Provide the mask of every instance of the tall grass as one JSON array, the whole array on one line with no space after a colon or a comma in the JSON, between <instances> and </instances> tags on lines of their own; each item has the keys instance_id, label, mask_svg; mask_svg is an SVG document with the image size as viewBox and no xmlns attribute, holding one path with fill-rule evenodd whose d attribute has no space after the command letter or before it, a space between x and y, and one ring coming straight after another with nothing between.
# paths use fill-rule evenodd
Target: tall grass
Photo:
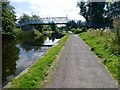
<instances>
[{"instance_id":1,"label":"tall grass","mask_svg":"<svg viewBox=\"0 0 120 90\"><path fill-rule=\"evenodd\" d=\"M108 69L116 80L118 80L119 85L120 83L120 63L118 63L120 58L120 55L119 54L115 54L119 52L115 50L118 50L118 46L117 48L114 41L116 36L115 33L109 32L105 32L102 30L93 30L91 31L90 31L79 34L82 39L85 40L86 43L90 46L92 51L94 51L97 56L102 59L101 62L106 65ZM114 49L114 53L113 51Z\"/></svg>"},{"instance_id":2,"label":"tall grass","mask_svg":"<svg viewBox=\"0 0 120 90\"><path fill-rule=\"evenodd\" d=\"M116 52L115 53L120 55L120 17L116 17L115 19L114 17L114 22L113 23L115 36L112 41L112 45L114 44L114 46L110 46L112 47L110 48L114 51L112 52Z\"/></svg>"}]
</instances>

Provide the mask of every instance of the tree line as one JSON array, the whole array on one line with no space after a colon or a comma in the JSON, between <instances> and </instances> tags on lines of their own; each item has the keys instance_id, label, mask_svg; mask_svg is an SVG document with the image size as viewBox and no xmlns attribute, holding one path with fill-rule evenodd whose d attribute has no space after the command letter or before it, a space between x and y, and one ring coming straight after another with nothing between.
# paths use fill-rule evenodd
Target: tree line
<instances>
[{"instance_id":1,"label":"tree line","mask_svg":"<svg viewBox=\"0 0 120 90\"><path fill-rule=\"evenodd\" d=\"M109 23L107 22L112 23L113 19L113 17L115 17L119 15L120 15L120 1L112 2L104 2L107 0L103 0L103 2L93 2L93 0L87 0L89 1L84 2L86 1L81 2L77 2L77 6L80 8L80 12L79 12L83 17L84 15L84 17L86 20L86 22L90 22L101 23Z\"/></svg>"},{"instance_id":2,"label":"tree line","mask_svg":"<svg viewBox=\"0 0 120 90\"><path fill-rule=\"evenodd\" d=\"M14 30L16 26L15 21L16 23L16 19L15 10L14 12L15 8L9 4L11 3L9 2L2 2L2 10L1 8L2 12L1 10L2 14L2 36L5 37L3 36L8 37L14 37L13 33L13 29Z\"/></svg>"},{"instance_id":3,"label":"tree line","mask_svg":"<svg viewBox=\"0 0 120 90\"><path fill-rule=\"evenodd\" d=\"M23 13L22 17L21 15L18 19L16 19L16 15L14 14L16 14L15 9L14 7L10 5L10 1L7 2L3 2L1 3L2 9L1 8L2 16L2 35L3 39L6 38L14 38L15 37L14 30L16 27L17 23L25 22L26 21L33 18L39 18L41 17L35 14L31 16L28 15ZM51 31L57 32L59 30L57 26L58 25L53 24L51 25L37 25L38 28L37 28L40 33L43 33L43 29L45 31L53 30Z\"/></svg>"},{"instance_id":4,"label":"tree line","mask_svg":"<svg viewBox=\"0 0 120 90\"><path fill-rule=\"evenodd\" d=\"M120 1L118 2L90 2L90 0L89 0L85 2L77 2L77 5L80 9L80 13L86 20L86 22L105 23L112 23L113 21L113 17L116 17L120 15ZM15 13L15 9L14 7L10 5L10 1L6 2L2 2L1 7L2 5L1 13L2 11L2 35L5 36L10 36L14 37L13 30L15 29L16 25L16 21L17 21ZM69 21L67 25L68 29L69 29L73 28L71 27L78 28L82 25L81 22L77 22L77 23L73 21ZM29 15L23 14L24 15L20 17L18 21L19 23L23 21L23 22L31 18ZM50 26L47 27L39 26L39 31L42 32L42 29L45 28L50 29ZM54 28L56 28L56 25L52 25L51 28L53 30L58 30ZM36 15L32 15L32 18L38 18L40 17Z\"/></svg>"}]
</instances>

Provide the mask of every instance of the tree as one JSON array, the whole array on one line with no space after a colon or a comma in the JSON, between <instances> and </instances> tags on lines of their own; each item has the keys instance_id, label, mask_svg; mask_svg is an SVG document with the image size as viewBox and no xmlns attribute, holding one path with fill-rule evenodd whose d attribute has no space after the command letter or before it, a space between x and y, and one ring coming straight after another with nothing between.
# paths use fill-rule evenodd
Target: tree
<instances>
[{"instance_id":1,"label":"tree","mask_svg":"<svg viewBox=\"0 0 120 90\"><path fill-rule=\"evenodd\" d=\"M37 19L41 17L35 14L31 16L33 17L31 18L37 18Z\"/></svg>"},{"instance_id":2,"label":"tree","mask_svg":"<svg viewBox=\"0 0 120 90\"><path fill-rule=\"evenodd\" d=\"M80 20L78 21L77 21L76 25L77 23L77 28L79 28L83 26L83 24Z\"/></svg>"},{"instance_id":3,"label":"tree","mask_svg":"<svg viewBox=\"0 0 120 90\"><path fill-rule=\"evenodd\" d=\"M37 25L37 30L42 33L43 31L43 25ZM38 19L42 22L40 18L41 17L35 14L34 15L33 14L31 18L34 19Z\"/></svg>"},{"instance_id":4,"label":"tree","mask_svg":"<svg viewBox=\"0 0 120 90\"><path fill-rule=\"evenodd\" d=\"M9 36L13 36L13 31L15 28L16 23L15 25L16 18L14 8L14 7L10 5L10 2L2 2L2 32L3 36L7 36L5 35Z\"/></svg>"},{"instance_id":5,"label":"tree","mask_svg":"<svg viewBox=\"0 0 120 90\"><path fill-rule=\"evenodd\" d=\"M108 14L111 18L116 16L120 15L120 0L119 2L109 3L108 11L107 16Z\"/></svg>"},{"instance_id":6,"label":"tree","mask_svg":"<svg viewBox=\"0 0 120 90\"><path fill-rule=\"evenodd\" d=\"M104 15L103 17L105 9L104 10L105 5L105 2L90 2L90 0L87 1L89 2L78 2L77 5L80 9L80 15L81 13L82 17L83 15L87 22L88 21L100 23L103 23L104 21Z\"/></svg>"},{"instance_id":7,"label":"tree","mask_svg":"<svg viewBox=\"0 0 120 90\"><path fill-rule=\"evenodd\" d=\"M58 28L56 24L52 23L54 24L51 24L51 30L57 32L58 32Z\"/></svg>"},{"instance_id":8,"label":"tree","mask_svg":"<svg viewBox=\"0 0 120 90\"><path fill-rule=\"evenodd\" d=\"M23 16L20 16L19 20L18 18L18 23L25 22L31 18L30 16L24 13L23 12Z\"/></svg>"},{"instance_id":9,"label":"tree","mask_svg":"<svg viewBox=\"0 0 120 90\"><path fill-rule=\"evenodd\" d=\"M80 9L80 13L86 20L87 21L95 22L100 23L112 22L111 21L112 17L114 17L118 15L120 15L120 1L118 2L111 2L113 3L109 2L105 2L106 1L104 0L104 2L92 2L90 2L94 0L89 1L91 0L88 0L88 2L77 2L77 5Z\"/></svg>"},{"instance_id":10,"label":"tree","mask_svg":"<svg viewBox=\"0 0 120 90\"><path fill-rule=\"evenodd\" d=\"M106 2L89 2L88 5L89 9L88 7L89 21L93 22L102 23L104 22L104 15L103 17L104 13L105 9L104 11L105 3Z\"/></svg>"},{"instance_id":11,"label":"tree","mask_svg":"<svg viewBox=\"0 0 120 90\"><path fill-rule=\"evenodd\" d=\"M82 2L77 2L77 6L80 8L80 12L79 12L86 20L87 22L88 18L87 5L87 3L85 2L80 1Z\"/></svg>"},{"instance_id":12,"label":"tree","mask_svg":"<svg viewBox=\"0 0 120 90\"><path fill-rule=\"evenodd\" d=\"M77 28L77 25L75 21L73 20L70 21L69 20L66 26L68 30L72 29L73 28Z\"/></svg>"},{"instance_id":13,"label":"tree","mask_svg":"<svg viewBox=\"0 0 120 90\"><path fill-rule=\"evenodd\" d=\"M37 25L37 30L42 33L43 33L43 25Z\"/></svg>"}]
</instances>

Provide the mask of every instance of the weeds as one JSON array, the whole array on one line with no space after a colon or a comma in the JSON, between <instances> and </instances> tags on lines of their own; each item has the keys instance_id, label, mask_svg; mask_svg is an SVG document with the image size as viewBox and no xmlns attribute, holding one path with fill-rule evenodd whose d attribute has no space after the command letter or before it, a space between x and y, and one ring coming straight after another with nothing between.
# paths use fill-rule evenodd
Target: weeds
<instances>
[{"instance_id":1,"label":"weeds","mask_svg":"<svg viewBox=\"0 0 120 90\"><path fill-rule=\"evenodd\" d=\"M118 48L119 48L117 43L116 42L115 37L117 36L113 33L110 33L102 31L93 30L91 31L85 32L78 35L84 40L85 40L86 43L90 46L92 51L94 51L97 56L103 60L101 62L106 65L108 69L116 80L118 80L119 85L120 83L120 71L119 73L120 69L120 62L119 64L120 55L115 53L118 53Z\"/></svg>"}]
</instances>

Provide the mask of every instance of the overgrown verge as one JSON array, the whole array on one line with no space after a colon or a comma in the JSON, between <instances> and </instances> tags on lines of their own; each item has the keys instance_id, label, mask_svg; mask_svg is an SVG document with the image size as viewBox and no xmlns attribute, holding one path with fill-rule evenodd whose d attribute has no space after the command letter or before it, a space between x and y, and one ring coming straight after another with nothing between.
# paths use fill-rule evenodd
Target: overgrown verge
<instances>
[{"instance_id":1,"label":"overgrown verge","mask_svg":"<svg viewBox=\"0 0 120 90\"><path fill-rule=\"evenodd\" d=\"M115 53L115 51L113 54L113 50L110 49L112 48L111 45L112 43L111 42L113 38L114 36L115 38L115 34L110 32L106 32L99 30L101 31L97 30L99 31L94 30L96 31L92 30L94 31L90 31L79 34L80 37L91 47L91 51L94 51L97 56L103 60L101 61L105 66L106 64L106 66L112 75L118 82L119 85L120 83L120 71L119 73L120 69L120 65L119 61L120 59L120 55ZM116 47L114 49L114 50L119 48L117 47L116 46L114 42L112 46Z\"/></svg>"},{"instance_id":2,"label":"overgrown verge","mask_svg":"<svg viewBox=\"0 0 120 90\"><path fill-rule=\"evenodd\" d=\"M38 88L43 87L43 82L45 78L48 74L48 71L50 67L52 64L52 63L55 59L62 48L65 44L66 40L68 39L69 35L67 35L61 39L58 45L55 46L49 49L49 51L40 59L33 65L29 68L28 72L19 77L20 78L13 79L12 84L10 88Z\"/></svg>"}]
</instances>

